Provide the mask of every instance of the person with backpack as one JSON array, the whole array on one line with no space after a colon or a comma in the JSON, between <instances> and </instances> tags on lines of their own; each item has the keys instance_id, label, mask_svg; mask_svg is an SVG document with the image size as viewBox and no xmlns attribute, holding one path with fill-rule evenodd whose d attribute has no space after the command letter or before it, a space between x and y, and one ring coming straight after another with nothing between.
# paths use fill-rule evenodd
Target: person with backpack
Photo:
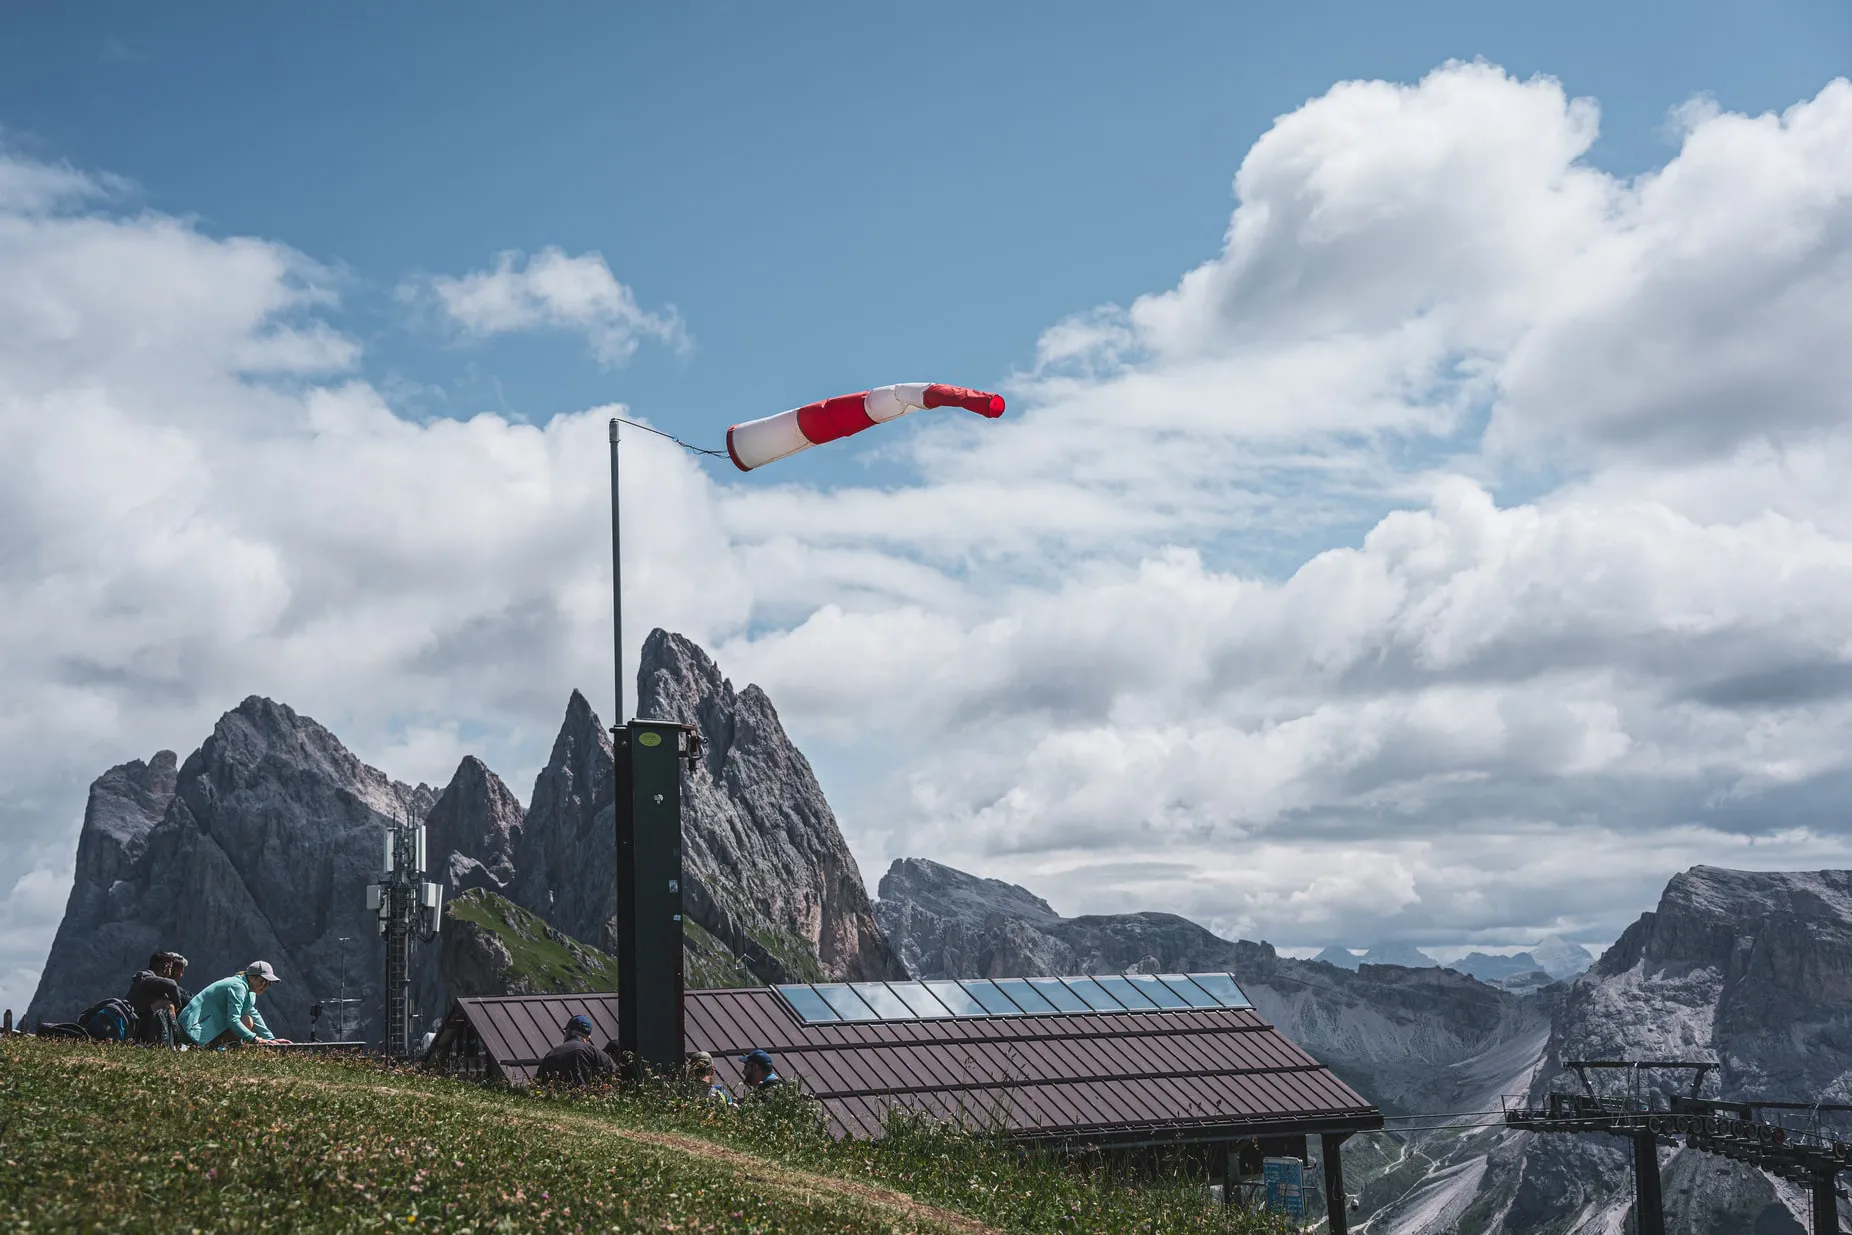
<instances>
[{"instance_id":1,"label":"person with backpack","mask_svg":"<svg viewBox=\"0 0 1852 1235\"><path fill-rule=\"evenodd\" d=\"M256 1008L256 997L279 979L269 963L259 960L248 965L240 973L212 983L191 1000L180 1014L179 1024L193 1042L205 1047L236 1047L247 1044L287 1044L288 1040L273 1035Z\"/></svg>"},{"instance_id":2,"label":"person with backpack","mask_svg":"<svg viewBox=\"0 0 1852 1235\"><path fill-rule=\"evenodd\" d=\"M183 1042L177 1021L180 1011L191 1001L177 982L185 970L186 958L177 953L161 951L152 956L147 968L137 973L131 981L125 1000L136 1014L136 1027L133 1040L142 1045L177 1047Z\"/></svg>"}]
</instances>

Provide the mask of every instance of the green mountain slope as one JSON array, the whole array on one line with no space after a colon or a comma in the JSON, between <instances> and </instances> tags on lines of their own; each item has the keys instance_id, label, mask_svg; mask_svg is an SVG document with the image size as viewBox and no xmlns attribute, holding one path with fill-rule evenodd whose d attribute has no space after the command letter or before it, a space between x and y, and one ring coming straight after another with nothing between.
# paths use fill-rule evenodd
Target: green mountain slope
<instances>
[{"instance_id":1,"label":"green mountain slope","mask_svg":"<svg viewBox=\"0 0 1852 1235\"><path fill-rule=\"evenodd\" d=\"M576 993L617 989L616 959L549 926L543 919L497 894L473 888L450 901L445 908L446 980L455 995ZM686 923L685 948L686 984L691 990L759 985L743 965L706 931L692 921Z\"/></svg>"}]
</instances>

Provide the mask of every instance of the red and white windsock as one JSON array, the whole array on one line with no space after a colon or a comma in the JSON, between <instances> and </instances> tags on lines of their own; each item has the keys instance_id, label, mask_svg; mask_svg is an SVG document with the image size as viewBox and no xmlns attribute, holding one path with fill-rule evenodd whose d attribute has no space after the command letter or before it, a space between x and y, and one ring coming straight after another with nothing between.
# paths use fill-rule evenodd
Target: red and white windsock
<instances>
[{"instance_id":1,"label":"red and white windsock","mask_svg":"<svg viewBox=\"0 0 1852 1235\"><path fill-rule=\"evenodd\" d=\"M1001 395L943 384L903 383L824 400L758 420L732 426L727 433L728 454L740 471L749 471L814 446L845 437L921 408L961 407L990 419L1002 416L1006 404Z\"/></svg>"}]
</instances>

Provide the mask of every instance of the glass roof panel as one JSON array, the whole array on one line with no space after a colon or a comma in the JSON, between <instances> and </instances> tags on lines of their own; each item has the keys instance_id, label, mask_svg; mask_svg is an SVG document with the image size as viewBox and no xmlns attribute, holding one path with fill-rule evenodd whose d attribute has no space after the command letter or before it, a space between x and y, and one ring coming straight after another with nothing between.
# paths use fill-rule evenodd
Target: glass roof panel
<instances>
[{"instance_id":1,"label":"glass roof panel","mask_svg":"<svg viewBox=\"0 0 1852 1235\"><path fill-rule=\"evenodd\" d=\"M1112 997L1091 977L1069 977L1062 980L1069 990L1085 1002L1090 1010L1106 1012L1119 1012L1125 1010L1124 1006Z\"/></svg>"},{"instance_id":2,"label":"glass roof panel","mask_svg":"<svg viewBox=\"0 0 1852 1235\"><path fill-rule=\"evenodd\" d=\"M860 999L852 987L847 984L814 984L813 988L838 1015L844 1021L864 1021L880 1019L879 1015Z\"/></svg>"},{"instance_id":3,"label":"glass roof panel","mask_svg":"<svg viewBox=\"0 0 1852 1235\"><path fill-rule=\"evenodd\" d=\"M1186 974L1165 974L1159 976L1162 982L1172 990L1192 1008L1213 1008L1221 1006L1214 997L1193 982Z\"/></svg>"},{"instance_id":4,"label":"glass roof panel","mask_svg":"<svg viewBox=\"0 0 1852 1235\"><path fill-rule=\"evenodd\" d=\"M1186 1010L1192 1008L1251 1009L1252 1005L1230 973L1214 974L1138 974L1079 976L1062 978L937 980L932 981L790 984L773 987L788 1006L807 1024L840 1024L848 1022L894 1022L953 1017L1005 1017Z\"/></svg>"},{"instance_id":5,"label":"glass roof panel","mask_svg":"<svg viewBox=\"0 0 1852 1235\"><path fill-rule=\"evenodd\" d=\"M925 983L926 988L955 1016L979 1016L987 1014L984 1007L956 981L932 981Z\"/></svg>"},{"instance_id":6,"label":"glass roof panel","mask_svg":"<svg viewBox=\"0 0 1852 1235\"><path fill-rule=\"evenodd\" d=\"M1127 1008L1133 1010L1155 1010L1157 1005L1141 993L1125 976L1113 975L1096 975L1094 980L1100 984L1110 994Z\"/></svg>"},{"instance_id":7,"label":"glass roof panel","mask_svg":"<svg viewBox=\"0 0 1852 1235\"><path fill-rule=\"evenodd\" d=\"M919 1018L943 1018L951 1014L920 982L894 982L887 985Z\"/></svg>"},{"instance_id":8,"label":"glass roof panel","mask_svg":"<svg viewBox=\"0 0 1852 1235\"><path fill-rule=\"evenodd\" d=\"M841 1019L813 988L807 984L779 986L775 988L803 1021L814 1024L836 1022Z\"/></svg>"},{"instance_id":9,"label":"glass roof panel","mask_svg":"<svg viewBox=\"0 0 1852 1235\"><path fill-rule=\"evenodd\" d=\"M1230 974L1197 974L1190 976L1195 983L1217 999L1220 1006L1227 1008L1249 1008L1253 1006Z\"/></svg>"},{"instance_id":10,"label":"glass roof panel","mask_svg":"<svg viewBox=\"0 0 1852 1235\"><path fill-rule=\"evenodd\" d=\"M881 1020L916 1020L916 1014L899 996L883 982L855 983L853 989L878 1015Z\"/></svg>"},{"instance_id":11,"label":"glass roof panel","mask_svg":"<svg viewBox=\"0 0 1852 1235\"><path fill-rule=\"evenodd\" d=\"M1032 989L1049 1001L1058 1012L1067 1013L1085 1012L1090 1010L1088 1005L1059 978L1036 978L1027 980Z\"/></svg>"},{"instance_id":12,"label":"glass roof panel","mask_svg":"<svg viewBox=\"0 0 1852 1235\"><path fill-rule=\"evenodd\" d=\"M960 985L978 1001L989 1014L1010 1016L1020 1015L1021 1009L991 981L987 979L975 979L962 981Z\"/></svg>"},{"instance_id":13,"label":"glass roof panel","mask_svg":"<svg viewBox=\"0 0 1852 1235\"><path fill-rule=\"evenodd\" d=\"M1059 1010L1026 979L995 979L995 985L1027 1014L1054 1014Z\"/></svg>"},{"instance_id":14,"label":"glass roof panel","mask_svg":"<svg viewBox=\"0 0 1852 1235\"><path fill-rule=\"evenodd\" d=\"M1179 1009L1189 1006L1183 998L1172 991L1155 976L1147 974L1126 974L1125 978L1137 991L1161 1009Z\"/></svg>"}]
</instances>

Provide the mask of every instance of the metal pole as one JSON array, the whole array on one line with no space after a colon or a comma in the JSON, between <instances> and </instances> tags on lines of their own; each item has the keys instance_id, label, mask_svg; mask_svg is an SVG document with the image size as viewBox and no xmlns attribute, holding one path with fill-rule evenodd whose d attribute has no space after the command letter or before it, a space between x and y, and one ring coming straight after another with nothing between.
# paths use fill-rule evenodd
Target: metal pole
<instances>
[{"instance_id":1,"label":"metal pole","mask_svg":"<svg viewBox=\"0 0 1852 1235\"><path fill-rule=\"evenodd\" d=\"M1840 1228L1837 1209L1836 1174L1817 1172L1811 1181L1812 1203L1812 1232L1816 1235L1838 1235Z\"/></svg>"},{"instance_id":2,"label":"metal pole","mask_svg":"<svg viewBox=\"0 0 1852 1235\"><path fill-rule=\"evenodd\" d=\"M614 416L609 423L611 491L612 560L613 572L615 710L611 719L612 726L622 726L625 722L625 686L622 660L623 648L622 623L619 434L619 420Z\"/></svg>"},{"instance_id":3,"label":"metal pole","mask_svg":"<svg viewBox=\"0 0 1852 1235\"><path fill-rule=\"evenodd\" d=\"M1650 1130L1633 1133L1636 1229L1640 1235L1665 1235L1662 1193L1658 1162L1656 1137Z\"/></svg>"},{"instance_id":4,"label":"metal pole","mask_svg":"<svg viewBox=\"0 0 1852 1235\"><path fill-rule=\"evenodd\" d=\"M1330 1235L1348 1235L1348 1199L1343 1180L1341 1146L1350 1133L1323 1133L1321 1137L1321 1163L1323 1170L1327 1217L1327 1229Z\"/></svg>"}]
</instances>

